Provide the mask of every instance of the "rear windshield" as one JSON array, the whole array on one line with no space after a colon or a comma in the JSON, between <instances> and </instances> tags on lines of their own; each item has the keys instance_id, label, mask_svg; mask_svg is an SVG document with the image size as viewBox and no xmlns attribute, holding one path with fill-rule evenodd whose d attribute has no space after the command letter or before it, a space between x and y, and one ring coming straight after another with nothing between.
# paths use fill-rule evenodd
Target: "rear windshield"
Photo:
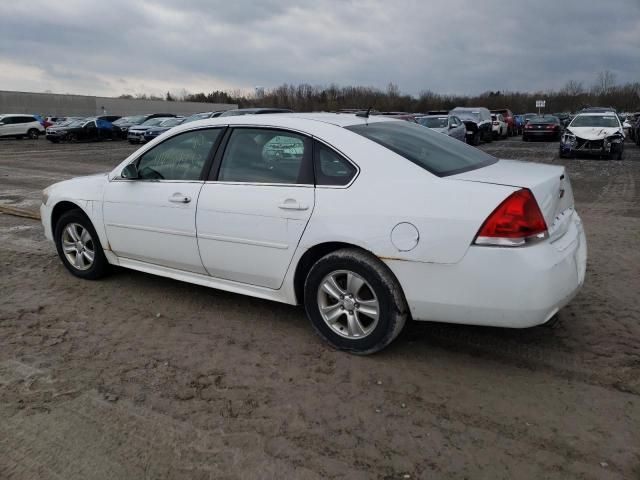
<instances>
[{"instance_id":1,"label":"rear windshield","mask_svg":"<svg viewBox=\"0 0 640 480\"><path fill-rule=\"evenodd\" d=\"M553 116L548 116L544 117L540 116L541 117L533 117L530 119L530 123L543 124L554 124L559 123L559 121L557 117Z\"/></svg>"},{"instance_id":2,"label":"rear windshield","mask_svg":"<svg viewBox=\"0 0 640 480\"><path fill-rule=\"evenodd\" d=\"M496 158L447 135L443 135L417 124L403 121L390 121L350 126L345 128L381 145L434 174L442 177L480 168L498 162Z\"/></svg>"}]
</instances>

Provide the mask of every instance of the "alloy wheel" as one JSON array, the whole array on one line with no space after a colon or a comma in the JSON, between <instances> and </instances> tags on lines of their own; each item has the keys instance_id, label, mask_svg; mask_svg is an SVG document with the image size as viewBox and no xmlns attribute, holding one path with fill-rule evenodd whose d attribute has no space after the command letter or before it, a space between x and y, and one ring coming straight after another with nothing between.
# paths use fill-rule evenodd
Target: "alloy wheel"
<instances>
[{"instance_id":1,"label":"alloy wheel","mask_svg":"<svg viewBox=\"0 0 640 480\"><path fill-rule=\"evenodd\" d=\"M62 244L62 249L67 260L76 270L88 270L93 265L95 258L95 247L94 242L88 230L83 226L77 223L70 223L63 229L61 242Z\"/></svg>"},{"instance_id":2,"label":"alloy wheel","mask_svg":"<svg viewBox=\"0 0 640 480\"><path fill-rule=\"evenodd\" d=\"M363 278L354 272L346 270L337 270L326 275L321 282L317 295L317 302L322 319L334 332L343 337L350 339L360 339L369 335L375 328L378 323L380 308L379 302L371 285Z\"/></svg>"}]
</instances>

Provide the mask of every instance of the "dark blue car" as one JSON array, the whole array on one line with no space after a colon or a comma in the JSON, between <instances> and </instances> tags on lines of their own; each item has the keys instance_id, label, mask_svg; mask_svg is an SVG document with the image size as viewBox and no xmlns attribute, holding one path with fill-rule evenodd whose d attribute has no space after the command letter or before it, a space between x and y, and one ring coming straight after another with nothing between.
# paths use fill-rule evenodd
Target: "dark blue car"
<instances>
[{"instance_id":1,"label":"dark blue car","mask_svg":"<svg viewBox=\"0 0 640 480\"><path fill-rule=\"evenodd\" d=\"M175 118L171 118L164 121L157 126L151 127L145 131L143 136L145 141L148 142L156 138L156 137L169 130L173 127L182 124L187 118L177 117Z\"/></svg>"}]
</instances>

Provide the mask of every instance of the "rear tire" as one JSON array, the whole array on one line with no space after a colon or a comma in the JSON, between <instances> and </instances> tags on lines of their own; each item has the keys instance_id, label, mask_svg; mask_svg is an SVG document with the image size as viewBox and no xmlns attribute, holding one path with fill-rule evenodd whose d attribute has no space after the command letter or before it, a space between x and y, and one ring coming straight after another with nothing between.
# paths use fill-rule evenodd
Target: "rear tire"
<instances>
[{"instance_id":1,"label":"rear tire","mask_svg":"<svg viewBox=\"0 0 640 480\"><path fill-rule=\"evenodd\" d=\"M28 129L27 135L29 139L37 140L39 136L40 132L36 129L30 129L29 131Z\"/></svg>"},{"instance_id":2,"label":"rear tire","mask_svg":"<svg viewBox=\"0 0 640 480\"><path fill-rule=\"evenodd\" d=\"M374 256L361 250L348 248L335 251L325 256L316 262L308 273L304 288L304 303L307 314L317 334L334 348L361 355L372 354L385 348L400 334L409 315L407 304L398 281L385 264Z\"/></svg>"},{"instance_id":3,"label":"rear tire","mask_svg":"<svg viewBox=\"0 0 640 480\"><path fill-rule=\"evenodd\" d=\"M99 238L90 220L80 209L65 212L60 218L55 226L54 237L58 254L64 265L73 275L83 279L94 280L105 276L109 271L110 267L100 243Z\"/></svg>"}]
</instances>

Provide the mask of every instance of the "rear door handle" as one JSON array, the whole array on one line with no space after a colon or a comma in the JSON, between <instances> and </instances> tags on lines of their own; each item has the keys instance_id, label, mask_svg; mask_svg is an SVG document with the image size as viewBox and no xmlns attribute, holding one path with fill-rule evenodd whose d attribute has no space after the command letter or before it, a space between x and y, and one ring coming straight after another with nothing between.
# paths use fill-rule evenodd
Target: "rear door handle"
<instances>
[{"instance_id":1,"label":"rear door handle","mask_svg":"<svg viewBox=\"0 0 640 480\"><path fill-rule=\"evenodd\" d=\"M291 198L288 198L282 203L277 206L281 209L288 210L297 210L301 211L309 209L308 205L305 205L300 203L296 200Z\"/></svg>"},{"instance_id":2,"label":"rear door handle","mask_svg":"<svg viewBox=\"0 0 640 480\"><path fill-rule=\"evenodd\" d=\"M191 197L186 196L178 192L173 194L173 195L169 197L169 201L175 203L179 203L183 204L190 203L191 201Z\"/></svg>"}]
</instances>

